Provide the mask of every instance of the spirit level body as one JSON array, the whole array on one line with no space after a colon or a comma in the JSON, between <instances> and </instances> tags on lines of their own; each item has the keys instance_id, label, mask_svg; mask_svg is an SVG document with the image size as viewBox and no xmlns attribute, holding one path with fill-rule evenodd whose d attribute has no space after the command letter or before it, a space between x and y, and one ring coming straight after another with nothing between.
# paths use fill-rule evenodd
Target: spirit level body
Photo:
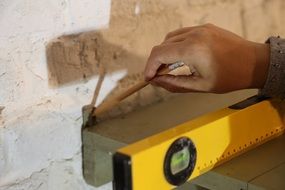
<instances>
[{"instance_id":1,"label":"spirit level body","mask_svg":"<svg viewBox=\"0 0 285 190\"><path fill-rule=\"evenodd\" d=\"M246 107L242 109L237 109L225 108L190 121L181 124L170 129L132 144L118 150L114 157L114 183L114 189L119 190L138 190L153 189L168 190L176 187L166 179L164 169L165 157L167 152L174 141L182 137L187 137L194 143L197 153L195 166L190 176L187 180L190 180L210 170L216 166L282 133L284 129L280 112L274 105L278 104L277 100L264 100L260 102ZM118 159L115 157L119 155L123 156Z\"/></svg>"}]
</instances>

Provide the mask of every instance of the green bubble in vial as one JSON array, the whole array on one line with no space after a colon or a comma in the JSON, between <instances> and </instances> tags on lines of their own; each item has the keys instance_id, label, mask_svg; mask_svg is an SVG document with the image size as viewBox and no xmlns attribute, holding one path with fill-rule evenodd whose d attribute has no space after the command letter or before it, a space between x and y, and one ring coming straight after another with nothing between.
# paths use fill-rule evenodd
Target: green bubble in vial
<instances>
[{"instance_id":1,"label":"green bubble in vial","mask_svg":"<svg viewBox=\"0 0 285 190\"><path fill-rule=\"evenodd\" d=\"M180 172L188 167L190 160L190 153L188 147L184 147L183 149L173 154L171 158L171 162L170 165L171 173L174 175Z\"/></svg>"}]
</instances>

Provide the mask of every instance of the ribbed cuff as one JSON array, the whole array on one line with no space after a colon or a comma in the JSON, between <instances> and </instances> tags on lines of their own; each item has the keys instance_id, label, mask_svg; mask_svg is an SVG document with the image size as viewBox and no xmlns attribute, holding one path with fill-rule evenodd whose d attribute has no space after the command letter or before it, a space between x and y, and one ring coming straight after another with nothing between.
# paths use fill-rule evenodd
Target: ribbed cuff
<instances>
[{"instance_id":1,"label":"ribbed cuff","mask_svg":"<svg viewBox=\"0 0 285 190\"><path fill-rule=\"evenodd\" d=\"M285 39L281 39L278 35L278 37L271 37L265 42L270 44L270 62L267 79L264 86L260 91L260 95L271 97L275 97L283 99L285 98Z\"/></svg>"}]
</instances>

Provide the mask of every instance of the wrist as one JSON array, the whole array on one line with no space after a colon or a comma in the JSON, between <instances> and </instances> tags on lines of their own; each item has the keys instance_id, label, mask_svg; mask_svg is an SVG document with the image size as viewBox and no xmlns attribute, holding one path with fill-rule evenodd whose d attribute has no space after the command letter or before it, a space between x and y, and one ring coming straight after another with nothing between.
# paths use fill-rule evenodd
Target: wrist
<instances>
[{"instance_id":1,"label":"wrist","mask_svg":"<svg viewBox=\"0 0 285 190\"><path fill-rule=\"evenodd\" d=\"M254 50L255 64L253 72L252 85L253 88L263 88L264 85L266 81L268 74L268 70L270 62L270 49L269 44L255 43L254 44Z\"/></svg>"}]
</instances>

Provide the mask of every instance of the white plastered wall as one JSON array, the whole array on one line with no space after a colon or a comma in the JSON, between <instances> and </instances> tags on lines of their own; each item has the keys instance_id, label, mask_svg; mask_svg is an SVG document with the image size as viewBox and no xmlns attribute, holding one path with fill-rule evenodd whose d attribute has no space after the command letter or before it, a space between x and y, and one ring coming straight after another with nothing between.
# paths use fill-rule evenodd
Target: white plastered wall
<instances>
[{"instance_id":1,"label":"white plastered wall","mask_svg":"<svg viewBox=\"0 0 285 190\"><path fill-rule=\"evenodd\" d=\"M96 75L89 82L70 85L65 87L54 89L49 88L47 80L48 75L46 63L46 45L50 40L62 35L108 27L111 4L110 0L20 0L1 0L0 5L0 104L3 109L0 121L0 190L37 189L63 190L94 189L85 183L82 177L81 160L81 116L80 112L82 105L89 103L97 79ZM107 78L108 88L102 90L106 94L116 82ZM112 77L118 80L125 72L119 72ZM97 189L110 189L111 185L109 184Z\"/></svg>"},{"instance_id":2,"label":"white plastered wall","mask_svg":"<svg viewBox=\"0 0 285 190\"><path fill-rule=\"evenodd\" d=\"M250 40L261 42L271 35L285 35L284 24L284 12L285 4L283 0L178 0L112 0L61 0L0 0L0 159L0 190L77 190L96 189L87 185L82 177L81 144L81 107L89 103L98 78L94 76L88 81L71 84L57 88L48 88L48 73L46 59L46 46L51 40L63 35L109 28L103 36L112 44L123 48L122 60L143 58L139 61L143 64L152 45L158 44L166 33L173 29L180 27L201 24L211 22L237 33ZM106 75L100 94L98 104L116 86L116 82L127 74L127 70L117 70ZM100 190L111 189L111 183L98 188ZM114 9L111 14L111 2ZM133 97L134 102L139 100ZM152 27L156 27L154 33ZM126 54L130 52L130 57Z\"/></svg>"}]
</instances>

